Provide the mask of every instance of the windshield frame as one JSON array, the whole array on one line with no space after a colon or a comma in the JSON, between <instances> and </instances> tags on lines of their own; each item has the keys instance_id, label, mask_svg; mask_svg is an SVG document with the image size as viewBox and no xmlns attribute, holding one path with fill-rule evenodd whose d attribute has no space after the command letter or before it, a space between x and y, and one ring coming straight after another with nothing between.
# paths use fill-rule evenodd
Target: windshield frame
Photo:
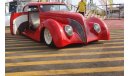
<instances>
[{"instance_id":1,"label":"windshield frame","mask_svg":"<svg viewBox=\"0 0 130 76\"><path fill-rule=\"evenodd\" d=\"M66 11L70 11L69 7L65 4L41 4L39 7L41 12L50 12L48 11L43 11L43 8L42 10L41 6L50 5L62 5L66 6L67 10ZM63 11L65 10L54 10L55 11ZM52 10L50 10L50 11L54 11Z\"/></svg>"}]
</instances>

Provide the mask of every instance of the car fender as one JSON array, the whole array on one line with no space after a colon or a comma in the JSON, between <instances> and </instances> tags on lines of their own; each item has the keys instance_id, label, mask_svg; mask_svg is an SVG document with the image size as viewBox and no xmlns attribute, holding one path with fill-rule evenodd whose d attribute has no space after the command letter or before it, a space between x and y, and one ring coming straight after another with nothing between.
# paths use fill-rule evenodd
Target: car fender
<instances>
[{"instance_id":1,"label":"car fender","mask_svg":"<svg viewBox=\"0 0 130 76\"><path fill-rule=\"evenodd\" d=\"M109 40L110 39L110 33L108 28L105 22L103 20L100 19L95 17L91 17L86 20L87 27L89 28L89 32L88 35L91 34L91 37L93 32L93 38L97 39L97 40ZM100 33L96 33L93 28L94 23L98 23L100 26L101 27L101 32ZM88 37L90 37L89 35ZM92 41L91 39L90 41ZM91 38L92 39L92 38Z\"/></svg>"},{"instance_id":2,"label":"car fender","mask_svg":"<svg viewBox=\"0 0 130 76\"><path fill-rule=\"evenodd\" d=\"M28 21L27 14L28 13L25 12L21 13L12 13L10 19L10 31L12 35L16 35L17 34L17 30L20 29L19 27L24 24L24 26L27 21Z\"/></svg>"},{"instance_id":3,"label":"car fender","mask_svg":"<svg viewBox=\"0 0 130 76\"><path fill-rule=\"evenodd\" d=\"M43 29L44 28L50 29L49 30L52 36L54 43L56 46L57 47L62 47L64 42L63 41L64 38L62 37L66 37L64 32L63 28L60 23L53 19L47 19L46 21L42 22L42 26L40 28L41 32Z\"/></svg>"}]
</instances>

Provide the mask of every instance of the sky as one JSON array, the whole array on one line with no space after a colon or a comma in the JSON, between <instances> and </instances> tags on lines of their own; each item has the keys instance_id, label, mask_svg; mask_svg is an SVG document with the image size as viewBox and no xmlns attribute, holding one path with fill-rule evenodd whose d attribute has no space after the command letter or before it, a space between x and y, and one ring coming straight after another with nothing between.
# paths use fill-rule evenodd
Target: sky
<instances>
[{"instance_id":1,"label":"sky","mask_svg":"<svg viewBox=\"0 0 130 76\"><path fill-rule=\"evenodd\" d=\"M124 0L113 0L113 3L117 4L120 3L124 3ZM77 5L80 0L72 0L72 4L75 5ZM92 1L98 5L100 5L100 2L98 0L94 0ZM90 0L86 0L88 1Z\"/></svg>"}]
</instances>

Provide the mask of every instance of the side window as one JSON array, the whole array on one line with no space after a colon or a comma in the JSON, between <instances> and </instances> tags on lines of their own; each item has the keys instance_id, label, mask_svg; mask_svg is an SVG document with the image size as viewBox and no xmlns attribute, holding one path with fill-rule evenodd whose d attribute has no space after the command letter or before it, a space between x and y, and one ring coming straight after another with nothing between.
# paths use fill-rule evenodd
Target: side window
<instances>
[{"instance_id":1,"label":"side window","mask_svg":"<svg viewBox=\"0 0 130 76\"><path fill-rule=\"evenodd\" d=\"M29 11L32 12L38 12L39 11L38 6L29 6Z\"/></svg>"},{"instance_id":2,"label":"side window","mask_svg":"<svg viewBox=\"0 0 130 76\"><path fill-rule=\"evenodd\" d=\"M28 8L29 10L28 6L26 6L23 11L24 12L28 12Z\"/></svg>"}]
</instances>

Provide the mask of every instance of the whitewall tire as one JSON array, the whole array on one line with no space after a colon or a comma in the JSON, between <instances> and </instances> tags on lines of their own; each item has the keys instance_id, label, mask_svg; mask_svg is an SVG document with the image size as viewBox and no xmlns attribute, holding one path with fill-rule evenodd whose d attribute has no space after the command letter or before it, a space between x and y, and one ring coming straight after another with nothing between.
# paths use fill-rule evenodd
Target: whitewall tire
<instances>
[{"instance_id":1,"label":"whitewall tire","mask_svg":"<svg viewBox=\"0 0 130 76\"><path fill-rule=\"evenodd\" d=\"M42 34L42 39L45 41L43 41L47 46L51 47L55 47L55 45L54 45L52 36L49 30L50 29L45 28Z\"/></svg>"}]
</instances>

